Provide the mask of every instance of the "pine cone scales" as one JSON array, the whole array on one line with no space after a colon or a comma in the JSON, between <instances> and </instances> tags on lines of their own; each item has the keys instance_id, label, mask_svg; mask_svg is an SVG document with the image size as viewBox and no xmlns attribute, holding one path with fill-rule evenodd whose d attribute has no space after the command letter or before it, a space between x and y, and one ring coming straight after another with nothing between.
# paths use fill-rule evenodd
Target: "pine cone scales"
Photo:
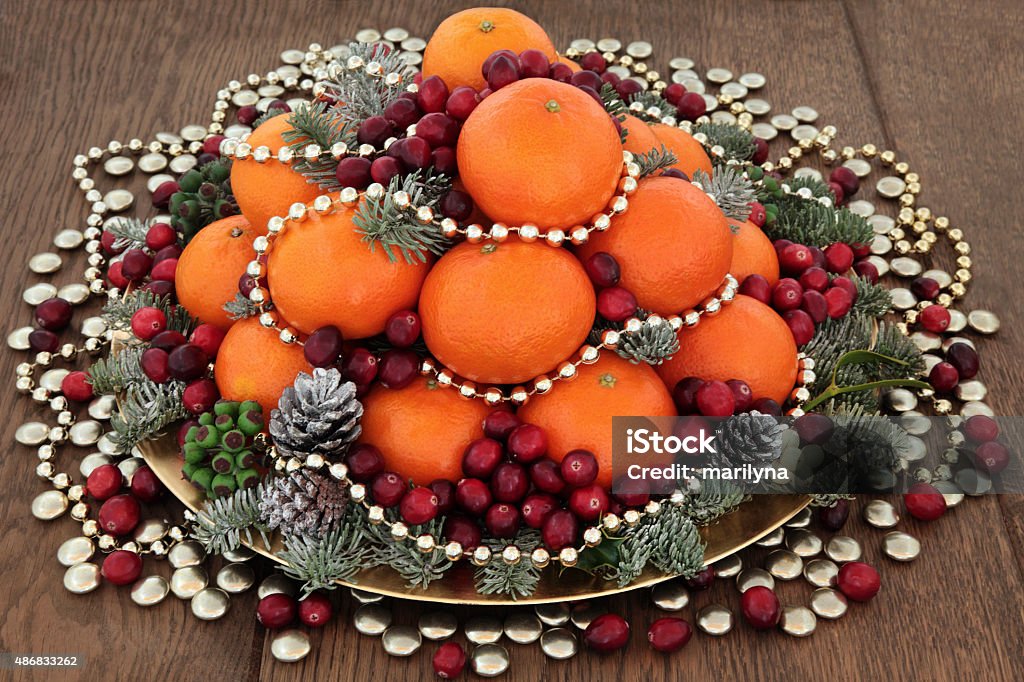
<instances>
[{"instance_id":1,"label":"pine cone scales","mask_svg":"<svg viewBox=\"0 0 1024 682\"><path fill-rule=\"evenodd\" d=\"M355 383L344 381L337 369L314 368L312 375L300 372L293 386L285 389L279 401L278 408L272 410L269 431L279 452L285 456L319 454L329 459L340 457L361 432L360 421L364 408L356 396Z\"/></svg>"},{"instance_id":2,"label":"pine cone scales","mask_svg":"<svg viewBox=\"0 0 1024 682\"><path fill-rule=\"evenodd\" d=\"M716 454L711 457L714 464L725 467L737 467L747 463L767 465L781 456L783 426L773 417L753 412L731 417L723 421L719 426L716 440Z\"/></svg>"},{"instance_id":3,"label":"pine cone scales","mask_svg":"<svg viewBox=\"0 0 1024 682\"><path fill-rule=\"evenodd\" d=\"M344 516L348 499L345 488L328 476L303 468L287 477L276 478L266 487L260 500L260 516L270 530L279 529L290 535L299 534L324 537Z\"/></svg>"}]
</instances>

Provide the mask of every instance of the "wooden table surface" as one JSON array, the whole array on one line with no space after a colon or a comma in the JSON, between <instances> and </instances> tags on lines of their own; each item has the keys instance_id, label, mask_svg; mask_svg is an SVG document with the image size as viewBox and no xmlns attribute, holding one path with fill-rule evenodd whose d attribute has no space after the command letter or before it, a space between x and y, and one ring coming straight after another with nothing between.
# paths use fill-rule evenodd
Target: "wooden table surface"
<instances>
[{"instance_id":1,"label":"wooden table surface","mask_svg":"<svg viewBox=\"0 0 1024 682\"><path fill-rule=\"evenodd\" d=\"M778 111L809 103L840 129L839 143L873 143L897 150L923 178L923 201L965 229L977 264L968 306L998 310L1004 329L983 347L983 377L998 414L1022 414L1022 337L1020 264L1024 258L1019 221L1024 209L1019 191L1024 18L1019 2L917 1L895 2L614 2L538 0L511 4L539 20L563 49L573 37L649 39L663 73L670 56L687 55L702 68L718 66L767 74L767 96ZM81 227L84 204L69 179L71 156L89 146L207 120L214 92L228 80L275 67L280 51L318 41L328 46L365 26L402 26L426 36L445 14L471 4L459 1L291 2L204 2L7 0L0 4L0 119L2 127L0 314L8 330L30 323L30 308L20 301L20 290L40 278L27 272L27 256L46 249L59 226ZM698 634L683 653L668 657L652 652L644 641L646 626L656 615L645 595L622 595L609 604L635 625L629 649L606 657L584 654L566 662L548 662L537 647L511 645L512 667L506 679L581 680L888 678L1012 680L1024 677L1022 603L1024 556L1024 500L1009 496L970 500L935 525L903 524L924 543L924 556L912 565L897 565L879 556L879 535L854 520L848 530L865 541L867 559L882 567L884 591L869 605L857 605L839 622L820 622L813 638L798 641L779 632L757 634L744 624L720 641ZM377 639L358 635L351 626L351 598L344 598L341 617L313 636L313 654L297 665L277 663L270 654L268 634L254 622L255 594L240 597L222 622L202 623L173 596L148 612L133 605L126 590L105 586L87 597L64 591L55 549L76 530L69 519L44 525L29 514L29 500L45 487L32 473L37 459L31 449L12 445L0 459L0 519L0 652L76 653L87 659L65 680L429 679L431 644L407 661L386 657ZM15 425L46 414L14 393L10 385L0 396L3 443L12 444ZM738 608L738 594L720 580L711 593L694 596L698 607L716 600ZM805 583L781 585L783 601L802 603L810 592ZM0 671L0 679L53 679L56 671ZM10 383L19 355L4 351L2 376ZM80 260L57 275L60 283L80 277ZM402 605L397 618L412 622L421 607Z\"/></svg>"}]
</instances>

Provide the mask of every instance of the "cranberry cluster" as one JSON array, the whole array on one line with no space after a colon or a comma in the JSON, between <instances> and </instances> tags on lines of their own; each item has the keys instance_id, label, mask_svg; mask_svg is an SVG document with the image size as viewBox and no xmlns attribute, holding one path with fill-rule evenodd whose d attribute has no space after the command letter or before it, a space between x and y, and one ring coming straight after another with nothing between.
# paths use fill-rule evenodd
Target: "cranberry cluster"
<instances>
[{"instance_id":1,"label":"cranberry cluster","mask_svg":"<svg viewBox=\"0 0 1024 682\"><path fill-rule=\"evenodd\" d=\"M315 628L324 627L333 616L334 608L327 594L321 591L316 591L299 600L289 594L281 593L269 594L260 600L257 607L257 621L268 629L281 629L291 626L297 619L305 626Z\"/></svg>"},{"instance_id":2,"label":"cranberry cluster","mask_svg":"<svg viewBox=\"0 0 1024 682\"><path fill-rule=\"evenodd\" d=\"M174 284L176 267L182 249L178 243L178 234L168 223L154 223L147 231L144 248L134 248L123 250L116 243L116 235L105 229L101 236L102 248L107 257L122 256L108 267L107 278L110 285L122 289L130 284L144 290L150 291L159 296L166 296L174 293Z\"/></svg>"},{"instance_id":3,"label":"cranberry cluster","mask_svg":"<svg viewBox=\"0 0 1024 682\"><path fill-rule=\"evenodd\" d=\"M685 377L678 382L673 390L673 398L680 415L698 415L710 417L725 417L754 410L764 414L778 416L782 415L782 409L778 402L769 398L754 398L751 388L744 380L732 379L727 381L705 380L695 377Z\"/></svg>"},{"instance_id":4,"label":"cranberry cluster","mask_svg":"<svg viewBox=\"0 0 1024 682\"><path fill-rule=\"evenodd\" d=\"M600 316L612 322L623 322L636 314L638 303L633 293L619 285L621 274L620 266L614 256L605 252L594 253L583 265L587 274L597 291L597 311Z\"/></svg>"},{"instance_id":5,"label":"cranberry cluster","mask_svg":"<svg viewBox=\"0 0 1024 682\"><path fill-rule=\"evenodd\" d=\"M135 529L141 520L142 503L155 503L163 494L164 488L152 470L146 465L136 470L128 484L120 469L115 464L105 464L94 469L86 479L86 493L95 501L101 503L98 514L98 523L103 533L117 537L129 536ZM126 550L115 550L106 556L101 568L101 573L106 580L116 585L125 585L133 583L140 577L142 569L142 558L138 553Z\"/></svg>"},{"instance_id":6,"label":"cranberry cluster","mask_svg":"<svg viewBox=\"0 0 1024 682\"><path fill-rule=\"evenodd\" d=\"M951 344L946 351L944 361L936 363L930 370L928 379L933 388L940 393L948 393L953 391L961 380L971 379L976 375L979 369L979 357L975 349L970 345L961 340ZM936 308L941 308L948 316L948 311L940 306L931 306L921 313Z\"/></svg>"}]
</instances>

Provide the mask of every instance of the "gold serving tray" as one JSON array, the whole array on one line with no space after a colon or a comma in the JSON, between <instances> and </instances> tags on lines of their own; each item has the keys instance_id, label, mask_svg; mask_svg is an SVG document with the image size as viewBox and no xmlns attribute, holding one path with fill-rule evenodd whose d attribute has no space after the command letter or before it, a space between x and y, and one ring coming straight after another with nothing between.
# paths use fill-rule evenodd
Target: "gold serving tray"
<instances>
[{"instance_id":1,"label":"gold serving tray","mask_svg":"<svg viewBox=\"0 0 1024 682\"><path fill-rule=\"evenodd\" d=\"M474 589L472 567L466 562L461 562L448 572L443 580L434 581L427 589L410 588L396 572L385 566L364 570L357 577L357 582L340 582L344 585L377 594L410 600L467 605L493 605L536 604L587 599L619 593L656 584L673 577L649 568L632 584L624 588L579 570L544 570L536 592L531 597L514 600L504 595L481 595ZM781 526L809 504L811 498L801 495L758 495L715 523L700 530L706 545L705 560L712 563L749 545ZM158 439L143 442L139 447L145 460L172 494L193 511L198 511L206 497L181 477L181 463L174 435L166 435ZM282 547L280 536L274 535L269 551L260 540L249 546L255 551L279 563L284 563L276 554Z\"/></svg>"}]
</instances>

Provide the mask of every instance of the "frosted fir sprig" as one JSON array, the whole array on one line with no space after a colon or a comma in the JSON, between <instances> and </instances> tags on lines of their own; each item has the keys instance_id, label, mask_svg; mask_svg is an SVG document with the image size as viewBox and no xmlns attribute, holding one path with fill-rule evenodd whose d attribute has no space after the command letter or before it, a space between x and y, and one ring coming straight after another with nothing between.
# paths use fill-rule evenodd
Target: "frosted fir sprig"
<instances>
[{"instance_id":1,"label":"frosted fir sprig","mask_svg":"<svg viewBox=\"0 0 1024 682\"><path fill-rule=\"evenodd\" d=\"M739 222L746 221L749 216L751 203L755 201L756 195L753 185L746 176L735 168L730 166L719 166L714 168L710 176L701 170L695 171L692 181L714 200L726 217Z\"/></svg>"}]
</instances>

